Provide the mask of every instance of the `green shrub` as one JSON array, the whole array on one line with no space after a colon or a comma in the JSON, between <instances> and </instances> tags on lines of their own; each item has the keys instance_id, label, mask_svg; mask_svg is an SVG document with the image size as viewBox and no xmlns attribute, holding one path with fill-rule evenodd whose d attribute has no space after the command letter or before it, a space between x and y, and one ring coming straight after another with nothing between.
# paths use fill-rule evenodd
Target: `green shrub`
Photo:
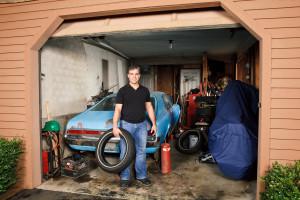
<instances>
[{"instance_id":1,"label":"green shrub","mask_svg":"<svg viewBox=\"0 0 300 200\"><path fill-rule=\"evenodd\" d=\"M16 178L17 172L22 169L17 168L17 163L19 159L19 155L25 150L20 146L23 140L14 138L14 139L9 141L2 137L0 137L0 193L2 193L6 191L8 187L14 184L18 178L17 176Z\"/></svg>"},{"instance_id":2,"label":"green shrub","mask_svg":"<svg viewBox=\"0 0 300 200\"><path fill-rule=\"evenodd\" d=\"M272 164L272 168L271 168L267 171L267 175L261 178L262 181L265 181L265 192L260 193L261 197L262 200L270 199L270 200L274 199L275 200L285 200L283 199L292 200L299 200L300 198L300 161L295 161L295 165L293 166L289 166L288 164L284 166L280 164L279 165L277 161L276 162Z\"/></svg>"}]
</instances>

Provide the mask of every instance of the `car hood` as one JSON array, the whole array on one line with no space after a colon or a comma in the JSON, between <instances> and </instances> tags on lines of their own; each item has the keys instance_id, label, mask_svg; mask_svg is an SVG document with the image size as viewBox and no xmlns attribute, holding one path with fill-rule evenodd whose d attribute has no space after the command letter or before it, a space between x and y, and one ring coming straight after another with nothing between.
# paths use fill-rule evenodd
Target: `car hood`
<instances>
[{"instance_id":1,"label":"car hood","mask_svg":"<svg viewBox=\"0 0 300 200\"><path fill-rule=\"evenodd\" d=\"M73 118L69 121L67 125L67 129L73 128L84 129L103 130L107 130L113 128L113 119L114 111L88 111L90 112L85 112L78 115ZM151 124L150 126L151 122L147 115L146 117L147 126L147 130L150 130Z\"/></svg>"},{"instance_id":2,"label":"car hood","mask_svg":"<svg viewBox=\"0 0 300 200\"><path fill-rule=\"evenodd\" d=\"M80 114L73 118L68 122L67 129L74 128L91 129L104 130L108 129L113 128L113 117L114 111L91 111L89 112L85 112Z\"/></svg>"}]
</instances>

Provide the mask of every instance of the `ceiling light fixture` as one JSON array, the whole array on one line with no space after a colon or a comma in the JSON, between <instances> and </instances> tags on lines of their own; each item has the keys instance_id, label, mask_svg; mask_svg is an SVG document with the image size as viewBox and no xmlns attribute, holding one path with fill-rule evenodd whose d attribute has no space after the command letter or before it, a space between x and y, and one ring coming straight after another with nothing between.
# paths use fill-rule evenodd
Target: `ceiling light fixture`
<instances>
[{"instance_id":1,"label":"ceiling light fixture","mask_svg":"<svg viewBox=\"0 0 300 200\"><path fill-rule=\"evenodd\" d=\"M173 47L173 40L169 40L169 49L172 49Z\"/></svg>"}]
</instances>

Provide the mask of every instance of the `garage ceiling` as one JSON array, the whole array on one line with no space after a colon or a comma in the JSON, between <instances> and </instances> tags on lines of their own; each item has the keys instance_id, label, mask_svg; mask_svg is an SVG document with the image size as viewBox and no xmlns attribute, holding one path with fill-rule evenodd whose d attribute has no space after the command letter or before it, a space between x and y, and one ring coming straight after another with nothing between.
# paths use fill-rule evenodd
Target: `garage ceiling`
<instances>
[{"instance_id":1,"label":"garage ceiling","mask_svg":"<svg viewBox=\"0 0 300 200\"><path fill-rule=\"evenodd\" d=\"M162 62L170 59L177 60L176 62L183 62L181 60L191 61L196 59L199 64L203 52L207 52L208 58L217 60L230 61L232 54L239 52L244 47L250 43L254 43L256 40L248 31L243 28L225 28L223 29L186 30L178 31L145 32L124 34L109 35L93 38L96 42L104 43L120 52L128 57L132 60L134 60L142 64L143 60L146 62L150 62L152 60L159 60ZM172 49L170 49L169 40L172 40Z\"/></svg>"},{"instance_id":2,"label":"garage ceiling","mask_svg":"<svg viewBox=\"0 0 300 200\"><path fill-rule=\"evenodd\" d=\"M201 63L203 52L207 52L208 58L227 62L231 62L232 54L239 52L253 44L256 40L248 31L241 26L237 20L233 18L225 11L221 8L211 8L188 10L180 10L165 12L116 16L109 16L71 21L64 22L52 35L53 38L68 37L81 37L93 44L99 45L103 48L108 46L123 54L131 60L133 64L182 64ZM169 40L173 40L173 48L169 50Z\"/></svg>"}]
</instances>

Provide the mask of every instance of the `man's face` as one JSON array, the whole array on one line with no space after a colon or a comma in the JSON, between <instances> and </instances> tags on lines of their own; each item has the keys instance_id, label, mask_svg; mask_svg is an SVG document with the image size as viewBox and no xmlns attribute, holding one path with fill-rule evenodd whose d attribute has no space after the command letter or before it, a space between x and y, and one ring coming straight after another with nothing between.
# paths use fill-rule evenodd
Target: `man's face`
<instances>
[{"instance_id":1,"label":"man's face","mask_svg":"<svg viewBox=\"0 0 300 200\"><path fill-rule=\"evenodd\" d=\"M131 70L130 70L128 74L128 78L130 83L134 84L138 83L139 80L141 75L140 74L138 69L133 69Z\"/></svg>"}]
</instances>

